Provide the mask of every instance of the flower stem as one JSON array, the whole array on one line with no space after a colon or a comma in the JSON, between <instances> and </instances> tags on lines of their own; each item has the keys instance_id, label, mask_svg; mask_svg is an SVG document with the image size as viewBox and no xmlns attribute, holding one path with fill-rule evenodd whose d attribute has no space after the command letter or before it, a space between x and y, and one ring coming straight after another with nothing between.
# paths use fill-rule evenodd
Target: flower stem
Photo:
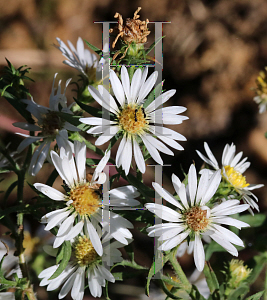
<instances>
[{"instance_id":1,"label":"flower stem","mask_svg":"<svg viewBox=\"0 0 267 300\"><path fill-rule=\"evenodd\" d=\"M176 253L176 248L175 251L172 251L172 255L171 253L169 260L171 263L173 267L176 274L181 282L184 286L185 291L188 293L190 293L192 286L188 280L179 263L175 255Z\"/></svg>"},{"instance_id":2,"label":"flower stem","mask_svg":"<svg viewBox=\"0 0 267 300\"><path fill-rule=\"evenodd\" d=\"M264 296L264 300L267 300L267 269L266 267L265 274L265 288L264 291L265 289Z\"/></svg>"}]
</instances>

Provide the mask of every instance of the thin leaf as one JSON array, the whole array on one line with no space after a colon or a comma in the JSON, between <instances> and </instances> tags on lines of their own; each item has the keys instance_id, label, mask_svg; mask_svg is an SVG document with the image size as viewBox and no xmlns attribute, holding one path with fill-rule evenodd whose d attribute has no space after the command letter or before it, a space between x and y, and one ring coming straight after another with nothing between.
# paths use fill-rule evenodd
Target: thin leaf
<instances>
[{"instance_id":1,"label":"thin leaf","mask_svg":"<svg viewBox=\"0 0 267 300\"><path fill-rule=\"evenodd\" d=\"M58 268L57 269L49 279L50 280L51 280L59 276L65 269L66 268L71 256L72 251L71 247L71 243L69 241L65 241L64 243L63 250L63 257L60 263Z\"/></svg>"},{"instance_id":2,"label":"thin leaf","mask_svg":"<svg viewBox=\"0 0 267 300\"><path fill-rule=\"evenodd\" d=\"M219 290L219 284L216 275L212 269L209 263L207 263L206 261L205 266L203 271L206 278L207 283L210 290L211 294L215 292L215 290Z\"/></svg>"}]
</instances>

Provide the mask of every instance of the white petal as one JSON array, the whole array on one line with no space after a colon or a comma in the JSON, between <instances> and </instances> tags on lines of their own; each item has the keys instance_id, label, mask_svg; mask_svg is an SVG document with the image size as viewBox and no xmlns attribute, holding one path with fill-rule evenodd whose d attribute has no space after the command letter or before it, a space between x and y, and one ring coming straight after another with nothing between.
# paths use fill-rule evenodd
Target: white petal
<instances>
[{"instance_id":1,"label":"white petal","mask_svg":"<svg viewBox=\"0 0 267 300\"><path fill-rule=\"evenodd\" d=\"M198 204L200 199L202 198L208 187L209 179L209 173L208 171L204 171L201 176L199 181L197 193L196 200L196 204Z\"/></svg>"},{"instance_id":2,"label":"white petal","mask_svg":"<svg viewBox=\"0 0 267 300\"><path fill-rule=\"evenodd\" d=\"M179 190L178 191L178 195L184 207L187 209L189 208L188 202L187 198L185 185L182 183L180 186Z\"/></svg>"},{"instance_id":3,"label":"white petal","mask_svg":"<svg viewBox=\"0 0 267 300\"><path fill-rule=\"evenodd\" d=\"M121 71L121 79L124 91L127 98L129 104L131 101L130 84L129 76L127 70L125 66L122 66Z\"/></svg>"},{"instance_id":4,"label":"white petal","mask_svg":"<svg viewBox=\"0 0 267 300\"><path fill-rule=\"evenodd\" d=\"M126 176L129 172L129 171L132 159L132 144L131 139L127 138L124 149L120 156L120 159L122 167L124 169Z\"/></svg>"},{"instance_id":5,"label":"white petal","mask_svg":"<svg viewBox=\"0 0 267 300\"><path fill-rule=\"evenodd\" d=\"M167 101L168 101L170 97L171 97L175 94L176 90L171 90L167 91L158 96L146 109L146 110L148 113L153 111L154 110L159 106L163 104Z\"/></svg>"},{"instance_id":6,"label":"white petal","mask_svg":"<svg viewBox=\"0 0 267 300\"><path fill-rule=\"evenodd\" d=\"M205 254L202 242L199 235L197 234L195 234L194 247L194 259L196 266L196 268L200 271L202 271L204 269L205 261Z\"/></svg>"},{"instance_id":7,"label":"white petal","mask_svg":"<svg viewBox=\"0 0 267 300\"><path fill-rule=\"evenodd\" d=\"M95 145L100 146L98 145L102 145L110 140L120 129L120 127L118 126L111 126L107 128L99 138L95 141Z\"/></svg>"},{"instance_id":8,"label":"white petal","mask_svg":"<svg viewBox=\"0 0 267 300\"><path fill-rule=\"evenodd\" d=\"M65 200L65 195L59 191L47 185L40 183L35 183L34 186L35 188L50 198L56 201L61 201Z\"/></svg>"},{"instance_id":9,"label":"white petal","mask_svg":"<svg viewBox=\"0 0 267 300\"><path fill-rule=\"evenodd\" d=\"M222 216L224 217L214 217L212 218L213 222L220 224L231 225L229 226L234 226L239 229L241 229L243 227L250 227L250 225L246 223L236 219L230 218L232 217L228 217Z\"/></svg>"},{"instance_id":10,"label":"white petal","mask_svg":"<svg viewBox=\"0 0 267 300\"><path fill-rule=\"evenodd\" d=\"M143 100L148 94L151 90L155 84L158 76L158 72L156 71L155 70L145 82L141 88L139 94L137 102L138 103L142 102Z\"/></svg>"},{"instance_id":11,"label":"white petal","mask_svg":"<svg viewBox=\"0 0 267 300\"><path fill-rule=\"evenodd\" d=\"M227 240L231 243L235 244L236 245L244 247L244 244L242 240L235 234L231 231L219 225L215 224L213 224L212 227L213 227L222 235L222 239Z\"/></svg>"},{"instance_id":12,"label":"white petal","mask_svg":"<svg viewBox=\"0 0 267 300\"><path fill-rule=\"evenodd\" d=\"M124 150L125 145L126 141L126 136L124 136L121 141L118 148L116 156L116 164L119 168L121 165L121 158L120 160L121 155Z\"/></svg>"},{"instance_id":13,"label":"white petal","mask_svg":"<svg viewBox=\"0 0 267 300\"><path fill-rule=\"evenodd\" d=\"M152 182L152 185L153 187L160 196L170 203L179 208L183 210L183 208L173 196L163 188L158 183Z\"/></svg>"},{"instance_id":14,"label":"white petal","mask_svg":"<svg viewBox=\"0 0 267 300\"><path fill-rule=\"evenodd\" d=\"M191 201L191 204L193 207L195 198L197 186L197 176L195 167L192 163L189 169L188 176L188 185L189 193Z\"/></svg>"},{"instance_id":15,"label":"white petal","mask_svg":"<svg viewBox=\"0 0 267 300\"><path fill-rule=\"evenodd\" d=\"M26 147L33 143L35 143L35 142L40 140L42 138L38 136L36 137L28 137L20 143L17 149L18 153L19 152L23 151Z\"/></svg>"},{"instance_id":16,"label":"white petal","mask_svg":"<svg viewBox=\"0 0 267 300\"><path fill-rule=\"evenodd\" d=\"M55 216L52 217L54 218L51 218L44 229L45 230L47 231L51 229L56 226L61 222L68 216L70 212L68 211L64 212L63 212Z\"/></svg>"},{"instance_id":17,"label":"white petal","mask_svg":"<svg viewBox=\"0 0 267 300\"><path fill-rule=\"evenodd\" d=\"M92 224L89 220L90 219L86 218L85 225L85 227L87 231L93 246L98 255L101 256L103 255L103 248L99 237L96 230Z\"/></svg>"},{"instance_id":18,"label":"white petal","mask_svg":"<svg viewBox=\"0 0 267 300\"><path fill-rule=\"evenodd\" d=\"M163 162L157 150L154 146L154 145L149 142L146 137L148 136L146 135L142 135L140 136L146 147L152 157L158 164L163 165Z\"/></svg>"},{"instance_id":19,"label":"white petal","mask_svg":"<svg viewBox=\"0 0 267 300\"><path fill-rule=\"evenodd\" d=\"M105 167L110 158L110 151L107 151L103 157L98 164L94 172L91 182L94 182L98 177Z\"/></svg>"},{"instance_id":20,"label":"white petal","mask_svg":"<svg viewBox=\"0 0 267 300\"><path fill-rule=\"evenodd\" d=\"M231 254L235 256L238 256L238 252L236 248L227 240L223 240L217 233L215 233L209 236L213 239L213 240L219 244Z\"/></svg>"},{"instance_id":21,"label":"white petal","mask_svg":"<svg viewBox=\"0 0 267 300\"><path fill-rule=\"evenodd\" d=\"M65 240L70 240L77 236L82 230L84 225L84 223L85 222L81 221L75 225L70 231L65 238Z\"/></svg>"},{"instance_id":22,"label":"white petal","mask_svg":"<svg viewBox=\"0 0 267 300\"><path fill-rule=\"evenodd\" d=\"M76 162L78 177L79 177L79 181L84 181L86 178L86 146L84 142L82 143L75 141L74 144L75 162Z\"/></svg>"},{"instance_id":23,"label":"white petal","mask_svg":"<svg viewBox=\"0 0 267 300\"><path fill-rule=\"evenodd\" d=\"M84 286L85 274L84 269L80 268L76 271L76 275L71 292L71 296L73 299L77 299L77 295L78 296L80 292L84 291Z\"/></svg>"},{"instance_id":24,"label":"white petal","mask_svg":"<svg viewBox=\"0 0 267 300\"><path fill-rule=\"evenodd\" d=\"M175 223L176 227L171 228L173 229L163 230L166 231L162 233L158 240L163 241L161 240L166 240L170 239L174 237L183 231L184 231L184 226L183 226L176 224Z\"/></svg>"},{"instance_id":25,"label":"white petal","mask_svg":"<svg viewBox=\"0 0 267 300\"><path fill-rule=\"evenodd\" d=\"M71 214L68 218L66 218L62 224L61 224L59 229L57 233L57 237L59 237L63 235L67 235L73 226L73 223L75 219L75 214Z\"/></svg>"},{"instance_id":26,"label":"white petal","mask_svg":"<svg viewBox=\"0 0 267 300\"><path fill-rule=\"evenodd\" d=\"M181 216L179 213L168 207L166 207L162 205L152 203L148 203L146 205L145 203L145 208L154 213L159 217L164 220L171 222L178 222L181 220Z\"/></svg>"},{"instance_id":27,"label":"white petal","mask_svg":"<svg viewBox=\"0 0 267 300\"><path fill-rule=\"evenodd\" d=\"M215 165L215 169L219 169L218 163L216 159L210 149L207 143L205 141L204 143L204 147L207 154L209 158L213 165L214 167Z\"/></svg>"},{"instance_id":28,"label":"white petal","mask_svg":"<svg viewBox=\"0 0 267 300\"><path fill-rule=\"evenodd\" d=\"M165 251L170 250L181 243L189 234L189 233L190 232L186 231L163 243L158 249L161 250Z\"/></svg>"},{"instance_id":29,"label":"white petal","mask_svg":"<svg viewBox=\"0 0 267 300\"><path fill-rule=\"evenodd\" d=\"M146 167L142 152L138 144L135 139L133 139L134 155L134 156L137 166L141 173L145 173Z\"/></svg>"},{"instance_id":30,"label":"white petal","mask_svg":"<svg viewBox=\"0 0 267 300\"><path fill-rule=\"evenodd\" d=\"M208 188L207 188L206 192L202 198L201 203L203 205L207 203L213 196L216 192L220 183L221 179L221 171L219 170L215 172L210 179L208 184L209 184Z\"/></svg>"},{"instance_id":31,"label":"white petal","mask_svg":"<svg viewBox=\"0 0 267 300\"><path fill-rule=\"evenodd\" d=\"M133 78L132 76L131 87L131 102L136 102L137 95L140 90L141 80L142 73L141 69L137 69L134 73Z\"/></svg>"},{"instance_id":32,"label":"white petal","mask_svg":"<svg viewBox=\"0 0 267 300\"><path fill-rule=\"evenodd\" d=\"M39 126L32 124L24 122L16 122L12 124L14 126L25 130L32 131L41 131L41 128Z\"/></svg>"},{"instance_id":33,"label":"white petal","mask_svg":"<svg viewBox=\"0 0 267 300\"><path fill-rule=\"evenodd\" d=\"M119 79L116 74L113 70L110 70L110 80L112 87L113 92L121 106L125 103L125 99L124 90L122 85Z\"/></svg>"},{"instance_id":34,"label":"white petal","mask_svg":"<svg viewBox=\"0 0 267 300\"><path fill-rule=\"evenodd\" d=\"M111 282L115 282L115 278L114 277L110 272L110 271L105 268L104 266L100 265L98 265L98 268L101 273L101 274L103 277L104 278L109 281Z\"/></svg>"}]
</instances>

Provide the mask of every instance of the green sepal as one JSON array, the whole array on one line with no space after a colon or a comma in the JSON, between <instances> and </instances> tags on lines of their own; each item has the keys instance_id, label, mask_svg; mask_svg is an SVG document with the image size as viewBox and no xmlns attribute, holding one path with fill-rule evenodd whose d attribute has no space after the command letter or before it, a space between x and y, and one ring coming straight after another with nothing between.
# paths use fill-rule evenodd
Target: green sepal
<instances>
[{"instance_id":1,"label":"green sepal","mask_svg":"<svg viewBox=\"0 0 267 300\"><path fill-rule=\"evenodd\" d=\"M63 256L61 261L57 269L49 279L50 280L51 280L59 276L65 269L66 268L69 261L72 253L72 249L70 241L65 241L62 247L63 251L62 249ZM60 253L58 255L60 254L61 256L61 250Z\"/></svg>"}]
</instances>

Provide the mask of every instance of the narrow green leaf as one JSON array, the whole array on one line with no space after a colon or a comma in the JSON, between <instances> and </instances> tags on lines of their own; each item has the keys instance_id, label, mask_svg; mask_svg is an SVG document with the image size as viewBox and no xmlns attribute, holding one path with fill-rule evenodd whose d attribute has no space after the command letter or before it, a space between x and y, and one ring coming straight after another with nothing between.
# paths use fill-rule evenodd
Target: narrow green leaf
<instances>
[{"instance_id":1,"label":"narrow green leaf","mask_svg":"<svg viewBox=\"0 0 267 300\"><path fill-rule=\"evenodd\" d=\"M244 283L230 293L228 297L228 299L234 300L238 300L241 298L239 297L244 297L249 291L249 286L246 284Z\"/></svg>"},{"instance_id":2,"label":"narrow green leaf","mask_svg":"<svg viewBox=\"0 0 267 300\"><path fill-rule=\"evenodd\" d=\"M219 290L219 284L216 275L209 264L210 263L205 263L205 266L203 271L206 278L207 283L210 290L211 294L215 292L215 290Z\"/></svg>"},{"instance_id":3,"label":"narrow green leaf","mask_svg":"<svg viewBox=\"0 0 267 300\"><path fill-rule=\"evenodd\" d=\"M65 244L64 244L61 246L56 258L56 264L59 264L60 262L63 258L65 250Z\"/></svg>"},{"instance_id":4,"label":"narrow green leaf","mask_svg":"<svg viewBox=\"0 0 267 300\"><path fill-rule=\"evenodd\" d=\"M102 54L102 50L98 48L90 43L88 41L84 40L86 44L87 44L90 49L91 49L99 55L101 56Z\"/></svg>"},{"instance_id":5,"label":"narrow green leaf","mask_svg":"<svg viewBox=\"0 0 267 300\"><path fill-rule=\"evenodd\" d=\"M262 292L259 292L245 299L246 300L260 300L262 295L263 295L265 291L260 291Z\"/></svg>"},{"instance_id":6,"label":"narrow green leaf","mask_svg":"<svg viewBox=\"0 0 267 300\"><path fill-rule=\"evenodd\" d=\"M149 289L151 280L153 277L155 275L160 271L169 259L172 254L171 251L170 253L164 256L163 259L164 260L157 259L153 262L149 271L147 278L146 288L145 289L147 296L149 296Z\"/></svg>"},{"instance_id":7,"label":"narrow green leaf","mask_svg":"<svg viewBox=\"0 0 267 300\"><path fill-rule=\"evenodd\" d=\"M164 35L163 37L159 37L156 41L151 44L151 45L145 52L146 55L157 45L159 41L165 37Z\"/></svg>"},{"instance_id":8,"label":"narrow green leaf","mask_svg":"<svg viewBox=\"0 0 267 300\"><path fill-rule=\"evenodd\" d=\"M11 185L10 185L6 191L6 192L3 200L5 204L6 202L6 201L14 189L18 185L18 181L13 182Z\"/></svg>"},{"instance_id":9,"label":"narrow green leaf","mask_svg":"<svg viewBox=\"0 0 267 300\"><path fill-rule=\"evenodd\" d=\"M242 215L238 217L238 220L242 221L249 224L252 227L259 227L264 223L266 219L266 215L262 214L256 214L253 216L250 214L246 215Z\"/></svg>"},{"instance_id":10,"label":"narrow green leaf","mask_svg":"<svg viewBox=\"0 0 267 300\"><path fill-rule=\"evenodd\" d=\"M69 241L65 241L64 244L63 249L64 247L63 253L63 257L57 269L49 279L50 280L51 280L59 276L65 269L70 259L72 251L71 247L71 243Z\"/></svg>"},{"instance_id":11,"label":"narrow green leaf","mask_svg":"<svg viewBox=\"0 0 267 300\"><path fill-rule=\"evenodd\" d=\"M249 285L254 283L255 282L265 266L266 266L267 258L267 253L262 253L262 254L255 256L254 256L252 260L247 262L248 267L252 269L252 271L246 281Z\"/></svg>"},{"instance_id":12,"label":"narrow green leaf","mask_svg":"<svg viewBox=\"0 0 267 300\"><path fill-rule=\"evenodd\" d=\"M185 298L182 298L173 294L172 292L168 290L168 289L163 281L160 281L160 284L163 290L168 297L172 299L179 299L181 300Z\"/></svg>"}]
</instances>

